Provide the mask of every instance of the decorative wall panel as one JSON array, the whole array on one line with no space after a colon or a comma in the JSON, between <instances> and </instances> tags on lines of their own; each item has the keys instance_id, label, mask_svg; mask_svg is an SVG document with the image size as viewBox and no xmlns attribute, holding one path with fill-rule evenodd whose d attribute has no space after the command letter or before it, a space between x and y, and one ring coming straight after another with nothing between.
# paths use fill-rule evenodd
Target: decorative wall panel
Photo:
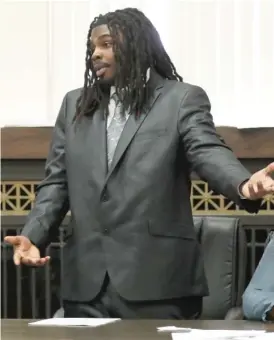
<instances>
[{"instance_id":1,"label":"decorative wall panel","mask_svg":"<svg viewBox=\"0 0 274 340\"><path fill-rule=\"evenodd\" d=\"M192 180L191 199L193 214L198 215L210 214L211 215L244 215L248 213L241 209L234 203L222 196L214 193L208 186L206 182L199 180ZM35 190L39 182L35 181L3 181L1 184L1 213L6 216L13 215L19 215L19 216L28 214L32 207L35 196ZM265 198L261 207L259 214L262 215L274 215L274 195Z\"/></svg>"}]
</instances>

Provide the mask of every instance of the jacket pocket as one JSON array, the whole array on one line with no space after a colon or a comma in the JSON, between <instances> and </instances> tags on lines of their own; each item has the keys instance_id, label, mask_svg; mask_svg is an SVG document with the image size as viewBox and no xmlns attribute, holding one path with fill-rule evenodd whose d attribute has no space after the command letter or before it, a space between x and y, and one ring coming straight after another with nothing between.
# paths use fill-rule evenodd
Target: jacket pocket
<instances>
[{"instance_id":1,"label":"jacket pocket","mask_svg":"<svg viewBox=\"0 0 274 340\"><path fill-rule=\"evenodd\" d=\"M191 224L187 226L177 221L165 221L167 222L159 221L152 221L150 220L148 224L148 231L150 235L157 237L165 237L178 238L192 240L196 240L197 238L194 228Z\"/></svg>"},{"instance_id":2,"label":"jacket pocket","mask_svg":"<svg viewBox=\"0 0 274 340\"><path fill-rule=\"evenodd\" d=\"M166 136L168 133L168 129L164 128L160 129L156 129L145 131L138 131L134 138L134 140L138 141L141 140L148 140L155 139L157 138Z\"/></svg>"}]
</instances>

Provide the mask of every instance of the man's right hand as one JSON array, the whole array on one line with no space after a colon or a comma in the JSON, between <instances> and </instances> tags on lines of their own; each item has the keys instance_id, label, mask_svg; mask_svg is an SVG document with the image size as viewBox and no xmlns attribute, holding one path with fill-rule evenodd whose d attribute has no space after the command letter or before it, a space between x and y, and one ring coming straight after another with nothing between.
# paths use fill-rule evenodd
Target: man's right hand
<instances>
[{"instance_id":1,"label":"man's right hand","mask_svg":"<svg viewBox=\"0 0 274 340\"><path fill-rule=\"evenodd\" d=\"M4 241L8 243L13 246L14 250L14 257L13 255L14 264L18 266L18 265L23 264L31 266L42 266L46 264L49 260L51 258L48 256L41 258L39 249L31 243L31 242L27 237L23 236L8 236L4 238Z\"/></svg>"}]
</instances>

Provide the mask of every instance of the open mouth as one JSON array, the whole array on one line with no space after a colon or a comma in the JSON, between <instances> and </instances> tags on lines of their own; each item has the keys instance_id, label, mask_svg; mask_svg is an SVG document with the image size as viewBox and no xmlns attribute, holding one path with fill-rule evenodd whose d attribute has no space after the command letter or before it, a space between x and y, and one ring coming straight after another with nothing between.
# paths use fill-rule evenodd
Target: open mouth
<instances>
[{"instance_id":1,"label":"open mouth","mask_svg":"<svg viewBox=\"0 0 274 340\"><path fill-rule=\"evenodd\" d=\"M99 77L100 77L105 73L107 69L110 65L105 63L97 63L99 64L94 64L94 71L96 72L96 76Z\"/></svg>"},{"instance_id":2,"label":"open mouth","mask_svg":"<svg viewBox=\"0 0 274 340\"><path fill-rule=\"evenodd\" d=\"M102 77L106 71L107 68L106 67L102 67L104 68L100 68L97 72L96 70L96 76L98 77Z\"/></svg>"}]
</instances>

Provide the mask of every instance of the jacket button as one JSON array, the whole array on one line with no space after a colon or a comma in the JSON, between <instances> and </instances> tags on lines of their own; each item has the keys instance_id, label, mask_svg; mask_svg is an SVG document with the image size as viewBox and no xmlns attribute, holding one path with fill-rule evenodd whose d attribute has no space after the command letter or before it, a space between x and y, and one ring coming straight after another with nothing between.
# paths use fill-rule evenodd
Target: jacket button
<instances>
[{"instance_id":1,"label":"jacket button","mask_svg":"<svg viewBox=\"0 0 274 340\"><path fill-rule=\"evenodd\" d=\"M105 228L104 230L104 234L108 234L109 233L109 229Z\"/></svg>"}]
</instances>

